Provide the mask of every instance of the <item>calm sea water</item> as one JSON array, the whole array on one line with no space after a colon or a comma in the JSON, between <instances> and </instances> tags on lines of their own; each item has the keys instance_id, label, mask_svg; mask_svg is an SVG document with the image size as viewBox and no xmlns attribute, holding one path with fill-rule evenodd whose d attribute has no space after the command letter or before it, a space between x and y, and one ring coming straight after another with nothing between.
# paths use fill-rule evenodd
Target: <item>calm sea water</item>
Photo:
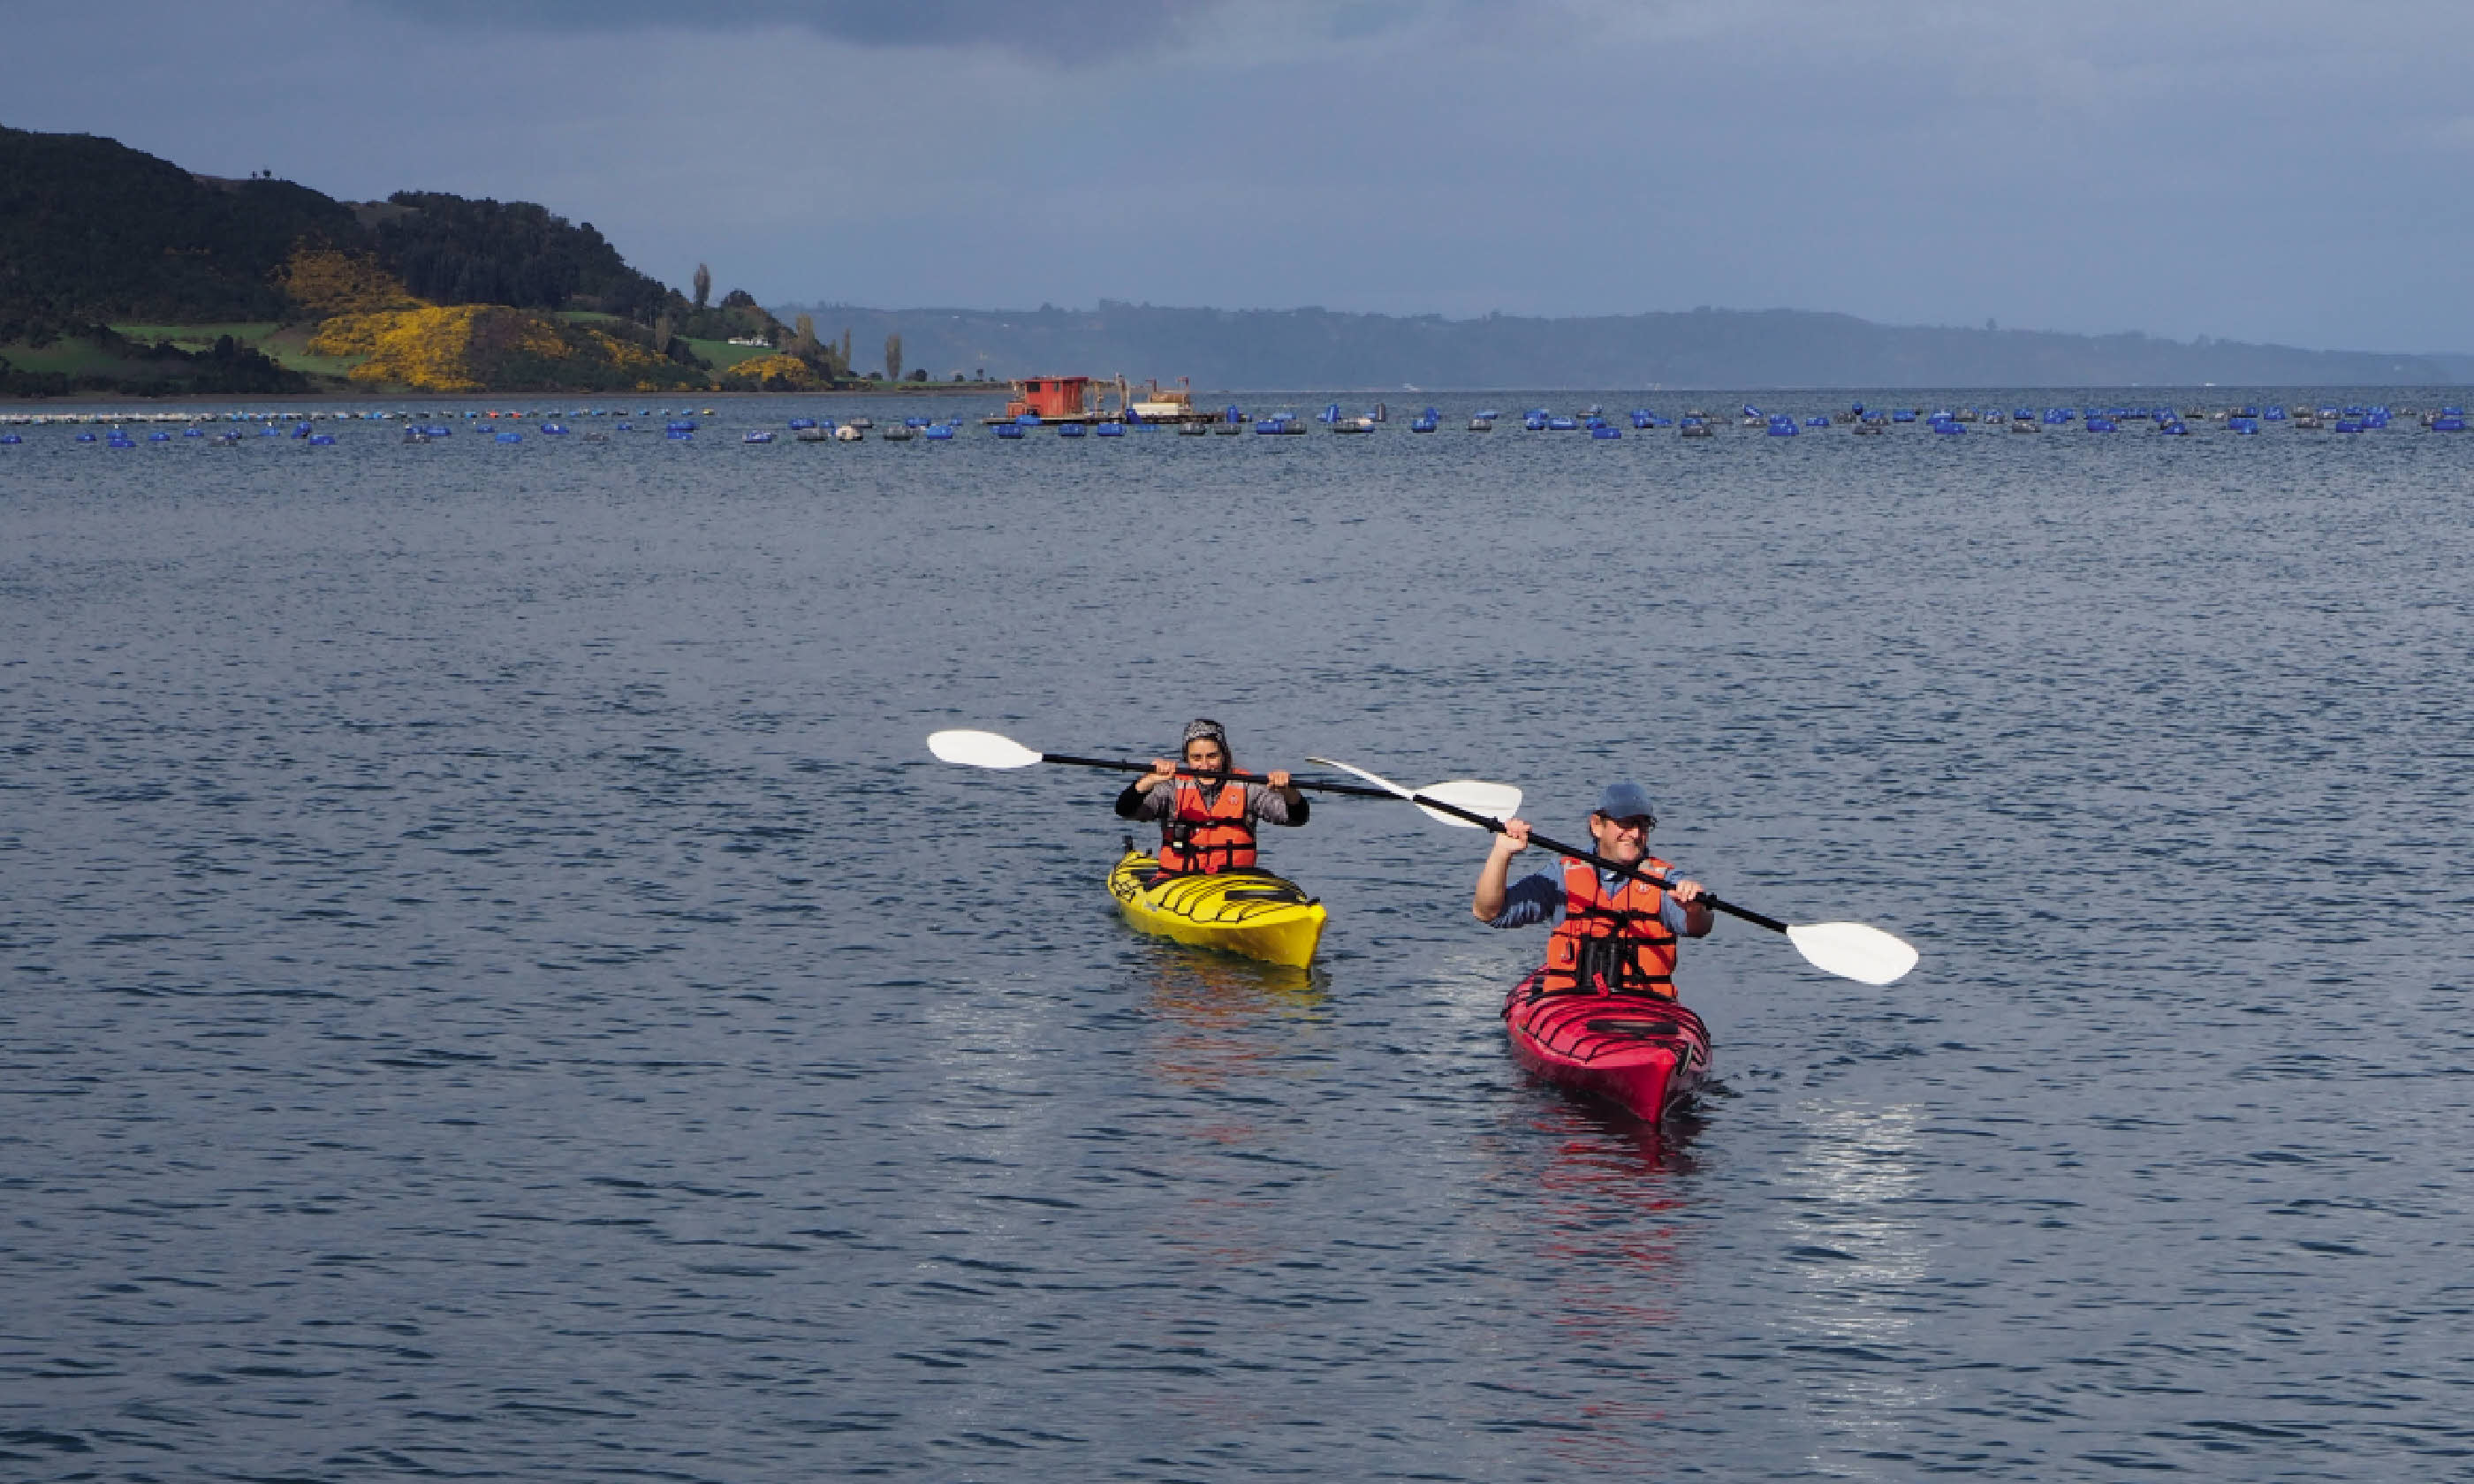
<instances>
[{"instance_id":1,"label":"calm sea water","mask_svg":"<svg viewBox=\"0 0 2474 1484\"><path fill-rule=\"evenodd\" d=\"M740 446L735 429L845 404L734 403L693 447L648 435L414 446L352 426L332 445L81 447L50 428L0 452L0 1471L26 1479L1739 1479L2474 1478L2474 1033L2464 947L2474 440L2423 433L1995 437L1470 435L1455 396L1436 436L1210 438ZM1567 835L1608 778L1639 777L1661 802L1657 849L1737 899L1797 921L1869 920L1918 944L1923 967L1883 991L1822 978L1775 937L1725 921L1681 975L1716 1035L1720 1090L1662 1139L1527 1082L1506 1055L1495 1007L1543 940L1479 927L1466 908L1484 840L1383 804L1330 801L1269 855L1334 908L1322 961L1307 977L1194 954L1127 932L1104 893L1117 778L1061 769L973 774L928 758L927 731L982 725L1048 750L1152 755L1196 713L1220 717L1256 768L1328 753L1407 780L1506 779Z\"/></svg>"}]
</instances>

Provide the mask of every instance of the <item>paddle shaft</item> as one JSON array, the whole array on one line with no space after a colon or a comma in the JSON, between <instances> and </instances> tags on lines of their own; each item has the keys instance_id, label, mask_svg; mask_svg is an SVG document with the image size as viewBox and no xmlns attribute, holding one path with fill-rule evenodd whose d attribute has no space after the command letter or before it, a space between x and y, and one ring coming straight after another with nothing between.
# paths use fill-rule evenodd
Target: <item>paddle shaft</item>
<instances>
[{"instance_id":1,"label":"paddle shaft","mask_svg":"<svg viewBox=\"0 0 2474 1484\"><path fill-rule=\"evenodd\" d=\"M1533 829L1529 842L1568 858L1579 860L1663 889L1671 888L1672 881L1657 874L1538 834ZM1716 910L1779 933L1785 934L1790 924L1725 900L1706 891L1694 899ZM1411 801L1428 808L1439 810L1471 822L1498 834L1506 832L1502 822L1420 795L1413 795Z\"/></svg>"},{"instance_id":2,"label":"paddle shaft","mask_svg":"<svg viewBox=\"0 0 2474 1484\"><path fill-rule=\"evenodd\" d=\"M1041 762L1140 774L1152 772L1151 764L1128 761L1043 753L1039 754ZM1376 799L1398 799L1398 794L1390 791L1356 785L1293 779L1291 786L1301 790ZM1181 767L1174 771L1179 776L1197 778L1220 778L1240 782L1268 783L1266 776L1239 772L1221 774ZM1484 816L1444 805L1437 804L1457 816L1482 821Z\"/></svg>"}]
</instances>

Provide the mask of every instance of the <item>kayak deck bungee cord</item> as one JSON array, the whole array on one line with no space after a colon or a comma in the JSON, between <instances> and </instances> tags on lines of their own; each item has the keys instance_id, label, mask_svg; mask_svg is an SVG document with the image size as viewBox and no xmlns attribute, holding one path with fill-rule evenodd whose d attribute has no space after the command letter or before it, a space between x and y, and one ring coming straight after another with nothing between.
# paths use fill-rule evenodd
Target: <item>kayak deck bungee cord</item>
<instances>
[{"instance_id":1,"label":"kayak deck bungee cord","mask_svg":"<svg viewBox=\"0 0 2474 1484\"><path fill-rule=\"evenodd\" d=\"M1126 922L1137 930L1191 945L1221 950L1278 965L1301 968L1311 965L1329 915L1321 902L1285 878L1258 869L1156 877L1157 860L1128 843L1125 854L1110 872L1106 883Z\"/></svg>"}]
</instances>

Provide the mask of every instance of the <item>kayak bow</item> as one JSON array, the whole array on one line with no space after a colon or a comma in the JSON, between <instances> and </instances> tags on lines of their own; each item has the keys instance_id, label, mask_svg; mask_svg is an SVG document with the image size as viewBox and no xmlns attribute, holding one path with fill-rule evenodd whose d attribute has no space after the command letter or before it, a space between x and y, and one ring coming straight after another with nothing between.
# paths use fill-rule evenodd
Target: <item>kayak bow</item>
<instances>
[{"instance_id":1,"label":"kayak bow","mask_svg":"<svg viewBox=\"0 0 2474 1484\"><path fill-rule=\"evenodd\" d=\"M1540 974L1534 973L1512 990L1502 1011L1516 1060L1538 1075L1569 1090L1614 1104L1653 1124L1696 1089L1707 1076L1710 1054L1710 1036L1700 1017L1678 1002L1652 995L1587 993L1544 993L1537 990Z\"/></svg>"},{"instance_id":2,"label":"kayak bow","mask_svg":"<svg viewBox=\"0 0 2474 1484\"><path fill-rule=\"evenodd\" d=\"M1217 949L1280 965L1302 968L1311 964L1327 919L1326 908L1293 883L1268 872L1252 868L1210 874L1175 875L1148 885L1158 867L1154 857L1130 849L1110 873L1106 882L1127 922L1137 930L1192 945Z\"/></svg>"}]
</instances>

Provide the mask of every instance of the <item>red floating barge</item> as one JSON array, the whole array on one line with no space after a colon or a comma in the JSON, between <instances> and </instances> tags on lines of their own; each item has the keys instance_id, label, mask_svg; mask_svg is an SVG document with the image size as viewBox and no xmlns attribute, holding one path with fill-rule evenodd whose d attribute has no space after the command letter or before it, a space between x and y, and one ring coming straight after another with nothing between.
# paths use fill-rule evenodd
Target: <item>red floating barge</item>
<instances>
[{"instance_id":1,"label":"red floating barge","mask_svg":"<svg viewBox=\"0 0 2474 1484\"><path fill-rule=\"evenodd\" d=\"M1026 377L1010 382L1013 394L1003 415L982 419L989 424L1015 421L1029 415L1042 423L1144 422L1168 424L1216 421L1219 415L1195 411L1189 390L1165 390L1152 380L1144 398L1136 399L1124 376L1108 380L1079 375ZM1113 390L1115 406L1107 405Z\"/></svg>"}]
</instances>

